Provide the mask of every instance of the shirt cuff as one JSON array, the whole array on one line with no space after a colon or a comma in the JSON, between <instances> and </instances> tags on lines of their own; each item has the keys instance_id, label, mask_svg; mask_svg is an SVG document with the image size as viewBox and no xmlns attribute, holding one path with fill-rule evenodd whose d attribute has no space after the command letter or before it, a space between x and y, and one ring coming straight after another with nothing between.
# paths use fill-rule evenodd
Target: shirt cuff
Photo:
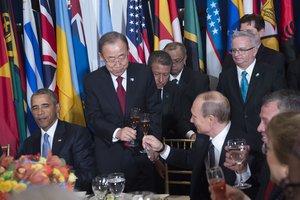
<instances>
[{"instance_id":1,"label":"shirt cuff","mask_svg":"<svg viewBox=\"0 0 300 200\"><path fill-rule=\"evenodd\" d=\"M186 134L186 138L189 139L190 139L193 134L194 134L196 133L192 130L188 131Z\"/></svg>"},{"instance_id":2,"label":"shirt cuff","mask_svg":"<svg viewBox=\"0 0 300 200\"><path fill-rule=\"evenodd\" d=\"M160 155L165 161L169 155L170 151L170 146L166 144L165 145L165 149Z\"/></svg>"},{"instance_id":3,"label":"shirt cuff","mask_svg":"<svg viewBox=\"0 0 300 200\"><path fill-rule=\"evenodd\" d=\"M117 132L121 129L119 128L118 128L114 131L113 135L112 140L113 143L120 141L119 140L116 136Z\"/></svg>"},{"instance_id":4,"label":"shirt cuff","mask_svg":"<svg viewBox=\"0 0 300 200\"><path fill-rule=\"evenodd\" d=\"M236 182L235 180L236 185L240 184L241 180L242 177L243 182L245 182L251 177L251 173L248 163L247 165L247 171L240 174L239 174L236 172L235 171L236 177Z\"/></svg>"}]
</instances>

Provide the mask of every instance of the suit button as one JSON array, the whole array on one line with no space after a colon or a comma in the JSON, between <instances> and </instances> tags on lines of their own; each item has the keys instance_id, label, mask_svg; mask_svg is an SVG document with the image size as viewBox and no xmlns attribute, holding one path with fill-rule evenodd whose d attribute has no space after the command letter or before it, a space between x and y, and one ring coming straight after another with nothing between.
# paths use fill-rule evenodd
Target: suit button
<instances>
[{"instance_id":1,"label":"suit button","mask_svg":"<svg viewBox=\"0 0 300 200\"><path fill-rule=\"evenodd\" d=\"M248 117L248 115L244 115L244 118L247 119Z\"/></svg>"}]
</instances>

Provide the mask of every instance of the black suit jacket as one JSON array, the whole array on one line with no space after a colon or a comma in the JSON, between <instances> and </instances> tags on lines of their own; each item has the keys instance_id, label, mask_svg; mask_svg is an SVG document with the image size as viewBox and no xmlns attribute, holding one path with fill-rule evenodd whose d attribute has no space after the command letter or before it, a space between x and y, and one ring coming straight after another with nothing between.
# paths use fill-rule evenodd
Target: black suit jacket
<instances>
[{"instance_id":1,"label":"black suit jacket","mask_svg":"<svg viewBox=\"0 0 300 200\"><path fill-rule=\"evenodd\" d=\"M243 101L241 93L237 75L237 67L230 67L222 71L219 77L219 84L218 82L217 90L227 97L229 101L231 110L231 116L232 126L239 131L247 133L247 143L251 145L251 149L256 151L261 152L261 137L257 130L260 120L259 115L263 96L274 91L281 89L286 88L286 82L277 72L272 69L272 67L262 62L257 61L254 67L250 81L245 104Z\"/></svg>"},{"instance_id":2,"label":"black suit jacket","mask_svg":"<svg viewBox=\"0 0 300 200\"><path fill-rule=\"evenodd\" d=\"M175 110L179 122L177 125L177 133L180 137L184 137L185 139L185 134L190 130L192 130L197 131L192 123L190 123L191 113L190 109L191 109L193 102L197 96L199 94L204 92L209 91L209 80L208 76L199 72L197 72L186 66L183 69L180 80L178 84L178 88L176 106L177 110Z\"/></svg>"},{"instance_id":3,"label":"black suit jacket","mask_svg":"<svg viewBox=\"0 0 300 200\"><path fill-rule=\"evenodd\" d=\"M205 161L207 158L209 142L209 137L205 135L197 134L196 140L191 150L185 150L173 148L172 147L169 155L166 160L167 163L175 166L192 170L191 185L191 191L190 196L192 200L204 199L202 200L210 199L210 194L208 190L208 184L206 176L206 172ZM232 171L225 167L224 167L223 163L225 162L225 155L226 151L224 149L226 145L228 140L238 137L243 137L244 133L239 133L231 127L225 139L220 157L219 165L222 169L224 173L226 183L230 185L234 185L236 178L235 172ZM249 163L250 168L254 167L253 166L254 162ZM254 181L251 178L250 182Z\"/></svg>"},{"instance_id":4,"label":"black suit jacket","mask_svg":"<svg viewBox=\"0 0 300 200\"><path fill-rule=\"evenodd\" d=\"M288 87L291 89L298 90L300 90L300 59L299 59L292 62L288 65L287 74Z\"/></svg>"},{"instance_id":5,"label":"black suit jacket","mask_svg":"<svg viewBox=\"0 0 300 200\"><path fill-rule=\"evenodd\" d=\"M137 172L141 170L135 165L131 159L136 160L137 157L133 158L125 147L121 141L112 143L113 133L118 128L122 128L126 126L130 127L130 109L134 107L139 107L144 112L150 113L150 129L149 133L152 134L158 138L161 138L161 101L151 69L143 65L135 63L129 63L127 70L127 81L125 115L123 115L113 83L110 73L105 66L87 75L84 82L85 96L85 102L87 125L91 128L95 135L95 151L98 173L109 173L119 171L124 172L126 177L126 188L130 182L129 177L136 178ZM137 140L140 145L143 136L142 131L138 128ZM146 155L138 153L137 156L143 156L147 163L152 166Z\"/></svg>"},{"instance_id":6,"label":"black suit jacket","mask_svg":"<svg viewBox=\"0 0 300 200\"><path fill-rule=\"evenodd\" d=\"M283 54L270 48L266 47L262 44L261 44L256 55L256 60L259 62L265 62L265 63L270 65L274 70L275 68L281 78L286 79L285 63L285 58ZM235 64L232 58L232 55L228 55L225 57L222 67L223 65L223 70L228 68L231 67L235 66Z\"/></svg>"},{"instance_id":7,"label":"black suit jacket","mask_svg":"<svg viewBox=\"0 0 300 200\"><path fill-rule=\"evenodd\" d=\"M91 133L86 128L73 124L58 120L57 128L56 129L54 135L52 147L52 154L60 157L65 159L66 163L72 167L75 171L75 173L78 178L76 182L75 188L81 190L91 192L91 181L95 174L95 162L93 154L93 143ZM24 143L21 155L27 155L41 153L41 131L39 130L26 139Z\"/></svg>"}]
</instances>

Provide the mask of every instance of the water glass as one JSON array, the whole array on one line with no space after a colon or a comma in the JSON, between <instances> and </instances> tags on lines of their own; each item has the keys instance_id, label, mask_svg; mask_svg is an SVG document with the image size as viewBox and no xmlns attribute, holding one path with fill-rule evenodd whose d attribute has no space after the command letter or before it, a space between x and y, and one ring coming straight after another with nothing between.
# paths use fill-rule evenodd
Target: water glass
<instances>
[{"instance_id":1,"label":"water glass","mask_svg":"<svg viewBox=\"0 0 300 200\"><path fill-rule=\"evenodd\" d=\"M108 175L108 183L110 192L112 193L114 197L121 197L121 195L125 187L125 178L124 174L120 172L115 172L117 173L112 173Z\"/></svg>"},{"instance_id":2,"label":"water glass","mask_svg":"<svg viewBox=\"0 0 300 200\"><path fill-rule=\"evenodd\" d=\"M92 181L92 187L94 194L96 198L96 199L101 200L105 199L107 193L108 187L108 177L106 176L96 176Z\"/></svg>"}]
</instances>

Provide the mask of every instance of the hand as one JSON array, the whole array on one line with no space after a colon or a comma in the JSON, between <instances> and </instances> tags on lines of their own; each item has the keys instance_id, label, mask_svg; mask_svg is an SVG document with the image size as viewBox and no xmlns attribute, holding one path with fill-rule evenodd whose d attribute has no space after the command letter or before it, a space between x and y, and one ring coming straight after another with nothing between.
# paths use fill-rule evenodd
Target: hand
<instances>
[{"instance_id":1,"label":"hand","mask_svg":"<svg viewBox=\"0 0 300 200\"><path fill-rule=\"evenodd\" d=\"M244 153L245 158L242 164L238 165L235 161L231 159L230 154L229 152L226 152L225 157L226 157L225 159L224 166L231 170L235 171L235 172L239 173L239 174L247 171L247 167L248 163L247 162L250 149L250 146L246 144ZM228 151L228 146L225 146L225 150Z\"/></svg>"},{"instance_id":2,"label":"hand","mask_svg":"<svg viewBox=\"0 0 300 200\"><path fill-rule=\"evenodd\" d=\"M226 199L231 200L250 200L250 198L240 190L236 188L234 188L228 185L226 185ZM212 186L209 186L209 190L211 194L211 196L210 196L212 200L219 200L216 198L217 196L214 192L214 190L210 187Z\"/></svg>"},{"instance_id":3,"label":"hand","mask_svg":"<svg viewBox=\"0 0 300 200\"><path fill-rule=\"evenodd\" d=\"M148 158L150 159L150 161L154 162L158 160L159 158L159 153L156 152L151 150L146 150Z\"/></svg>"},{"instance_id":4,"label":"hand","mask_svg":"<svg viewBox=\"0 0 300 200\"><path fill-rule=\"evenodd\" d=\"M124 141L128 142L132 140L135 140L136 139L137 131L129 127L123 127L125 128L121 128L116 134L116 136L120 141Z\"/></svg>"},{"instance_id":5,"label":"hand","mask_svg":"<svg viewBox=\"0 0 300 200\"><path fill-rule=\"evenodd\" d=\"M143 145L144 149L157 152L158 151L162 149L163 145L155 136L151 135L145 135L143 138Z\"/></svg>"}]
</instances>

